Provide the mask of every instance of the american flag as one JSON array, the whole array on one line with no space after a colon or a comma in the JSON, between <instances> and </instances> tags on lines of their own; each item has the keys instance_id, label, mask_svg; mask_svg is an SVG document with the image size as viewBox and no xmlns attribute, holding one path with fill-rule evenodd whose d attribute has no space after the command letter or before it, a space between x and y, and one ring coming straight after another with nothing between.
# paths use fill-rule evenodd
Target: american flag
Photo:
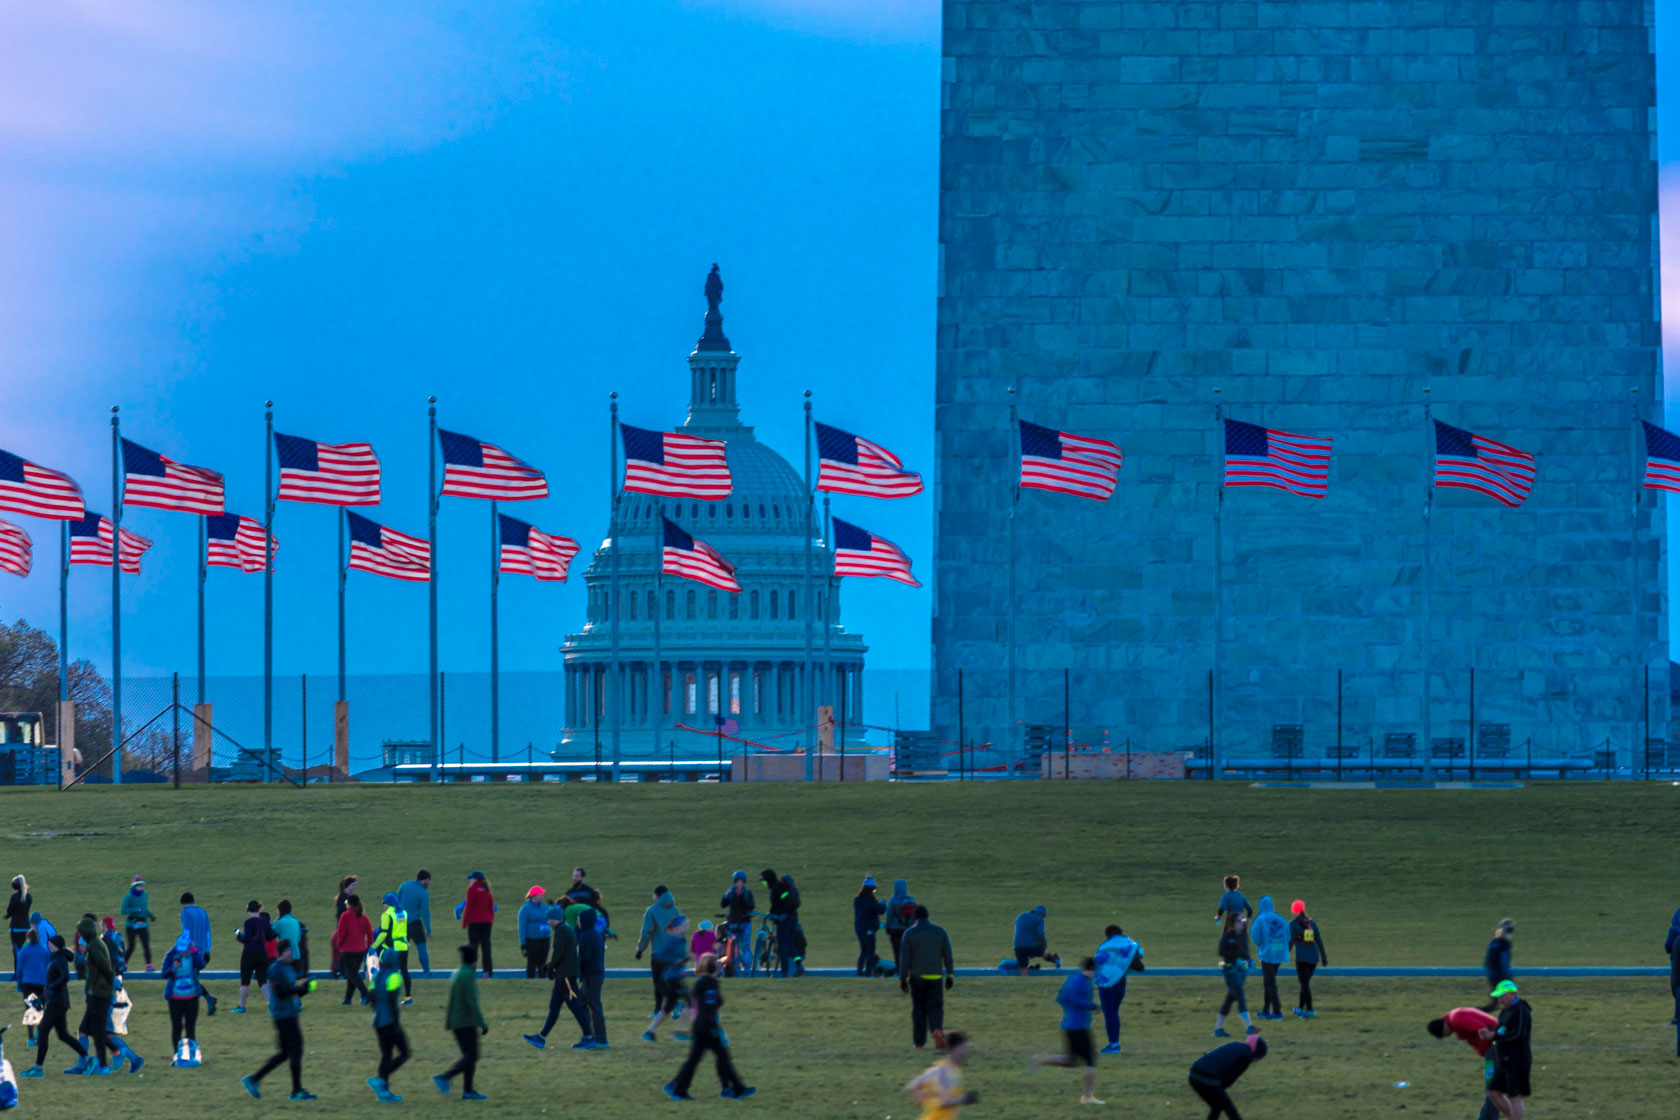
<instances>
[{"instance_id":1,"label":"american flag","mask_svg":"<svg viewBox=\"0 0 1680 1120\"><path fill-rule=\"evenodd\" d=\"M1327 494L1331 439L1301 436L1235 420L1225 419L1225 486L1266 486L1313 498L1322 498Z\"/></svg>"},{"instance_id":2,"label":"american flag","mask_svg":"<svg viewBox=\"0 0 1680 1120\"><path fill-rule=\"evenodd\" d=\"M217 516L224 513L224 480L221 474L210 469L187 465L152 451L125 438L121 442L124 478L123 505Z\"/></svg>"},{"instance_id":3,"label":"american flag","mask_svg":"<svg viewBox=\"0 0 1680 1120\"><path fill-rule=\"evenodd\" d=\"M579 545L571 538L541 532L529 524L498 513L500 540L499 571L505 573L526 574L545 581L565 581L568 575L569 564L579 551Z\"/></svg>"},{"instance_id":4,"label":"american flag","mask_svg":"<svg viewBox=\"0 0 1680 1120\"><path fill-rule=\"evenodd\" d=\"M65 520L80 520L87 515L80 487L66 475L30 462L8 452L0 451L0 509L48 519Z\"/></svg>"},{"instance_id":5,"label":"american flag","mask_svg":"<svg viewBox=\"0 0 1680 1120\"><path fill-rule=\"evenodd\" d=\"M445 467L441 495L505 501L533 500L548 497L548 488L543 473L499 447L461 434L438 429Z\"/></svg>"},{"instance_id":6,"label":"american flag","mask_svg":"<svg viewBox=\"0 0 1680 1120\"><path fill-rule=\"evenodd\" d=\"M734 718L724 716L716 713L713 718L718 734L726 736L739 736L740 729L739 722Z\"/></svg>"},{"instance_id":7,"label":"american flag","mask_svg":"<svg viewBox=\"0 0 1680 1120\"><path fill-rule=\"evenodd\" d=\"M70 563L103 566L111 566L113 525L110 520L99 514L90 512L82 520L70 523ZM124 573L139 574L141 569L141 557L152 545L152 541L125 527L121 530L120 568Z\"/></svg>"},{"instance_id":8,"label":"american flag","mask_svg":"<svg viewBox=\"0 0 1680 1120\"><path fill-rule=\"evenodd\" d=\"M424 582L430 579L430 548L426 540L387 528L361 515L346 511L351 543L348 568L403 580Z\"/></svg>"},{"instance_id":9,"label":"american flag","mask_svg":"<svg viewBox=\"0 0 1680 1120\"><path fill-rule=\"evenodd\" d=\"M1107 501L1115 489L1122 458L1119 448L1110 441L1061 432L1024 421L1019 421L1021 456L1020 486Z\"/></svg>"},{"instance_id":10,"label":"american flag","mask_svg":"<svg viewBox=\"0 0 1680 1120\"><path fill-rule=\"evenodd\" d=\"M328 444L275 432L274 441L281 472L276 499L331 505L377 505L381 499L381 470L379 461L369 443Z\"/></svg>"},{"instance_id":11,"label":"american flag","mask_svg":"<svg viewBox=\"0 0 1680 1120\"><path fill-rule=\"evenodd\" d=\"M1646 470L1643 482L1644 488L1680 493L1680 436L1647 422L1643 422L1647 451Z\"/></svg>"},{"instance_id":12,"label":"american flag","mask_svg":"<svg viewBox=\"0 0 1680 1120\"><path fill-rule=\"evenodd\" d=\"M0 519L0 569L21 577L28 577L32 563L32 542L27 532L22 527Z\"/></svg>"},{"instance_id":13,"label":"american flag","mask_svg":"<svg viewBox=\"0 0 1680 1120\"><path fill-rule=\"evenodd\" d=\"M1528 495L1535 476L1534 457L1530 454L1436 420L1436 465L1435 486L1469 489L1492 496L1509 507L1520 506Z\"/></svg>"},{"instance_id":14,"label":"american flag","mask_svg":"<svg viewBox=\"0 0 1680 1120\"><path fill-rule=\"evenodd\" d=\"M923 491L921 476L917 473L903 471L901 460L884 447L840 429L815 423L820 464L816 490L889 499L913 496Z\"/></svg>"},{"instance_id":15,"label":"american flag","mask_svg":"<svg viewBox=\"0 0 1680 1120\"><path fill-rule=\"evenodd\" d=\"M653 431L620 424L626 468L623 488L625 492L715 500L727 498L732 491L732 479L726 456L725 442L683 434Z\"/></svg>"},{"instance_id":16,"label":"american flag","mask_svg":"<svg viewBox=\"0 0 1680 1120\"><path fill-rule=\"evenodd\" d=\"M884 577L915 587L922 585L913 577L909 557L893 543L838 518L833 518L834 576Z\"/></svg>"},{"instance_id":17,"label":"american flag","mask_svg":"<svg viewBox=\"0 0 1680 1120\"><path fill-rule=\"evenodd\" d=\"M662 518L663 530L662 573L693 580L727 592L740 593L741 587L735 576L736 567L705 542L685 532L667 518Z\"/></svg>"},{"instance_id":18,"label":"american flag","mask_svg":"<svg viewBox=\"0 0 1680 1120\"><path fill-rule=\"evenodd\" d=\"M206 563L210 566L234 567L248 573L264 571L264 526L252 518L230 514L206 517L207 543ZM278 539L270 537L270 554L278 552Z\"/></svg>"}]
</instances>

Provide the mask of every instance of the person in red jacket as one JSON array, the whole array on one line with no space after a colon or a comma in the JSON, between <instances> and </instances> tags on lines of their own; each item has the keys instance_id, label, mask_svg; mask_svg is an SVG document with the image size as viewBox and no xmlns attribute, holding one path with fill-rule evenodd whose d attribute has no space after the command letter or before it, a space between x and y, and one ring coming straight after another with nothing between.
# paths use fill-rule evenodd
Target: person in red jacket
<instances>
[{"instance_id":1,"label":"person in red jacket","mask_svg":"<svg viewBox=\"0 0 1680 1120\"><path fill-rule=\"evenodd\" d=\"M1485 1087L1491 1078L1493 1064L1489 1054L1492 1044L1491 1039L1481 1037L1480 1031L1496 1029L1498 1021L1493 1015L1475 1008L1461 1007L1448 1012L1443 1018L1431 1020L1425 1028L1435 1038L1445 1038L1450 1034L1467 1043L1484 1061L1484 1098L1482 1110L1478 1120L1498 1120L1498 1110L1485 1095Z\"/></svg>"},{"instance_id":2,"label":"person in red jacket","mask_svg":"<svg viewBox=\"0 0 1680 1120\"><path fill-rule=\"evenodd\" d=\"M346 897L346 906L329 943L335 954L340 972L346 979L346 992L342 1005L349 1006L353 994L360 992L362 1006L369 1004L369 994L363 975L366 954L373 938L372 926L364 911L359 895L351 894Z\"/></svg>"},{"instance_id":3,"label":"person in red jacket","mask_svg":"<svg viewBox=\"0 0 1680 1120\"><path fill-rule=\"evenodd\" d=\"M475 947L486 979L493 978L493 965L491 955L491 931L496 912L496 906L490 886L483 872L474 870L469 876L467 889L461 912L461 921L467 935L468 943Z\"/></svg>"}]
</instances>

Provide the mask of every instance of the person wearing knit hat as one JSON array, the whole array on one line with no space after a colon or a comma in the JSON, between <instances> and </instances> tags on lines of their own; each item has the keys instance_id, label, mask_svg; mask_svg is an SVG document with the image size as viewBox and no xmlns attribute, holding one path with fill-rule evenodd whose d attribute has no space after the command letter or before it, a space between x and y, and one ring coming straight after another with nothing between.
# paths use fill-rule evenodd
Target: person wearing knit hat
<instances>
[{"instance_id":1,"label":"person wearing knit hat","mask_svg":"<svg viewBox=\"0 0 1680 1120\"><path fill-rule=\"evenodd\" d=\"M133 878L129 890L124 894L119 909L123 919L125 940L131 955L137 944L143 956L145 969L149 971L155 970L150 942L150 923L157 918L149 909L149 900L143 877L137 874Z\"/></svg>"},{"instance_id":2,"label":"person wearing knit hat","mask_svg":"<svg viewBox=\"0 0 1680 1120\"><path fill-rule=\"evenodd\" d=\"M528 890L517 917L519 943L526 960L526 979L546 978L549 974L548 965L551 942L551 931L548 921L548 910L544 888L534 884Z\"/></svg>"},{"instance_id":3,"label":"person wearing knit hat","mask_svg":"<svg viewBox=\"0 0 1680 1120\"><path fill-rule=\"evenodd\" d=\"M876 880L871 876L866 876L858 893L854 899L854 934L860 947L856 965L856 975L861 976L872 975L879 958L875 948L882 918L887 912L887 903L878 899Z\"/></svg>"},{"instance_id":4,"label":"person wearing knit hat","mask_svg":"<svg viewBox=\"0 0 1680 1120\"><path fill-rule=\"evenodd\" d=\"M1293 1012L1298 1018L1309 1019L1315 1018L1311 978L1319 966L1328 966L1327 949L1317 923L1308 913L1305 902L1298 899L1291 903L1291 911L1294 917L1290 924L1290 937L1289 948L1294 951L1299 989L1298 1005Z\"/></svg>"}]
</instances>

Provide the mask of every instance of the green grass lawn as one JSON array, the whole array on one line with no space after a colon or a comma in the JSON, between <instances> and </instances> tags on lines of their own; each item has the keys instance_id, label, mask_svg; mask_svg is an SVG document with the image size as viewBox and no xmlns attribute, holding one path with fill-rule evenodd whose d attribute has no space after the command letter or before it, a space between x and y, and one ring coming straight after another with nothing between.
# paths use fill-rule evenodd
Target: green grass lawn
<instances>
[{"instance_id":1,"label":"green grass lawn","mask_svg":"<svg viewBox=\"0 0 1680 1120\"><path fill-rule=\"evenodd\" d=\"M1680 789L1651 785L1548 785L1513 791L1308 791L1162 783L983 784L919 786L452 786L7 791L0 799L6 875L27 872L40 908L64 927L85 910L112 914L131 875L145 875L164 928L173 929L177 894L190 888L210 910L219 945L214 966L233 964L225 947L247 899L289 897L322 944L339 875L358 872L373 897L424 865L434 872L434 915L443 926L468 870L485 870L502 900L497 963L517 964L512 912L529 884L561 885L574 863L587 866L625 937L609 947L609 965L627 966L649 888L664 881L690 916L710 916L732 870L774 866L799 878L813 963L851 965L850 898L863 874L905 878L951 932L960 964L994 964L1007 953L1013 915L1039 902L1049 906L1052 945L1073 956L1092 950L1105 922L1121 920L1156 964L1213 964L1219 875L1239 871L1250 894L1310 900L1336 964L1477 964L1492 925L1507 914L1519 922L1517 969L1536 964L1655 964L1677 895L1666 865L1680 838ZM1483 997L1478 981L1353 981L1328 976L1317 984L1320 1019L1267 1024L1275 1054L1247 1077L1237 1099L1252 1116L1473 1115L1480 1067L1463 1044L1435 1042L1421 1030L1426 1019ZM703 1071L692 1110L753 1109L782 1118L914 1116L899 1087L932 1057L909 1050L907 1005L894 983L728 981L725 1017L743 1073L763 1090L757 1103L716 1103L711 1073ZM1537 1019L1536 1109L1543 1115L1671 1118L1676 1113L1670 1004L1661 981L1534 981L1524 985ZM658 1093L682 1057L678 1043L638 1041L650 998L646 981L609 982L610 1052L574 1054L568 1016L555 1033L562 1046L538 1054L517 1037L540 1022L548 985L514 980L484 986L492 1028L481 1078L493 1111L612 1120L675 1108ZM97 1109L118 1120L250 1107L236 1082L269 1052L273 1035L266 1014L200 1019L208 1065L196 1072L167 1069L167 1022L155 986L137 985L134 1044L154 1062L138 1078L60 1079L68 1055L55 1051L47 1080L23 1084L30 1109ZM1059 1045L1052 979L963 979L948 1002L948 1024L976 1034L974 1117L1032 1118L1080 1114L1074 1073L1022 1074L1028 1054ZM1130 986L1123 1057L1104 1060L1099 1090L1114 1114L1201 1117L1182 1077L1208 1046L1219 982L1143 975ZM366 1110L376 1051L368 1014L323 992L306 1009L307 1085L323 1097L311 1112L342 1116ZM444 1108L424 1079L452 1059L452 1041L442 1028L442 981L420 985L407 1021L417 1058L395 1081L412 1109ZM18 1028L9 1037L14 1065L27 1065Z\"/></svg>"}]
</instances>

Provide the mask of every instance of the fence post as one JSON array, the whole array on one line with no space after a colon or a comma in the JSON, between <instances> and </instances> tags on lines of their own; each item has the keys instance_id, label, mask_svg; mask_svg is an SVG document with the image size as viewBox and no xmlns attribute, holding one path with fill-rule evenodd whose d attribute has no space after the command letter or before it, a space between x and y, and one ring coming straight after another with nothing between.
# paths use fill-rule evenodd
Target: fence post
<instances>
[{"instance_id":1,"label":"fence post","mask_svg":"<svg viewBox=\"0 0 1680 1120\"><path fill-rule=\"evenodd\" d=\"M1468 748L1469 770L1469 780L1474 783L1476 776L1476 725L1475 702L1475 670L1473 666L1469 669L1469 741Z\"/></svg>"},{"instance_id":2,"label":"fence post","mask_svg":"<svg viewBox=\"0 0 1680 1120\"><path fill-rule=\"evenodd\" d=\"M173 721L172 754L173 787L178 790L180 785L179 764L180 731L179 726L179 673L175 671L172 675L172 717Z\"/></svg>"},{"instance_id":3,"label":"fence post","mask_svg":"<svg viewBox=\"0 0 1680 1120\"><path fill-rule=\"evenodd\" d=\"M301 698L301 717L300 732L301 768L300 781L307 787L308 779L309 760L307 745L308 711L307 700L307 673L300 674Z\"/></svg>"},{"instance_id":4,"label":"fence post","mask_svg":"<svg viewBox=\"0 0 1680 1120\"><path fill-rule=\"evenodd\" d=\"M1070 669L1064 665L1064 780L1070 780L1071 731L1070 698Z\"/></svg>"},{"instance_id":5,"label":"fence post","mask_svg":"<svg viewBox=\"0 0 1680 1120\"><path fill-rule=\"evenodd\" d=\"M964 753L966 741L964 703L964 670L959 667L957 680L958 688L958 714L959 748L958 755L959 781L963 781L963 769Z\"/></svg>"},{"instance_id":6,"label":"fence post","mask_svg":"<svg viewBox=\"0 0 1680 1120\"><path fill-rule=\"evenodd\" d=\"M1643 775L1647 781L1650 777L1650 744L1651 740L1650 725L1650 675L1649 668L1647 664L1643 670L1644 700L1644 741L1642 745L1643 763Z\"/></svg>"},{"instance_id":7,"label":"fence post","mask_svg":"<svg viewBox=\"0 0 1680 1120\"><path fill-rule=\"evenodd\" d=\"M1343 668L1339 667L1337 671L1337 723L1336 746L1336 766L1337 782L1340 783L1343 779Z\"/></svg>"},{"instance_id":8,"label":"fence post","mask_svg":"<svg viewBox=\"0 0 1680 1120\"><path fill-rule=\"evenodd\" d=\"M1208 672L1208 685L1207 689L1208 703L1208 745L1210 768L1210 780L1219 778L1215 734L1215 687L1214 672L1211 668Z\"/></svg>"}]
</instances>

